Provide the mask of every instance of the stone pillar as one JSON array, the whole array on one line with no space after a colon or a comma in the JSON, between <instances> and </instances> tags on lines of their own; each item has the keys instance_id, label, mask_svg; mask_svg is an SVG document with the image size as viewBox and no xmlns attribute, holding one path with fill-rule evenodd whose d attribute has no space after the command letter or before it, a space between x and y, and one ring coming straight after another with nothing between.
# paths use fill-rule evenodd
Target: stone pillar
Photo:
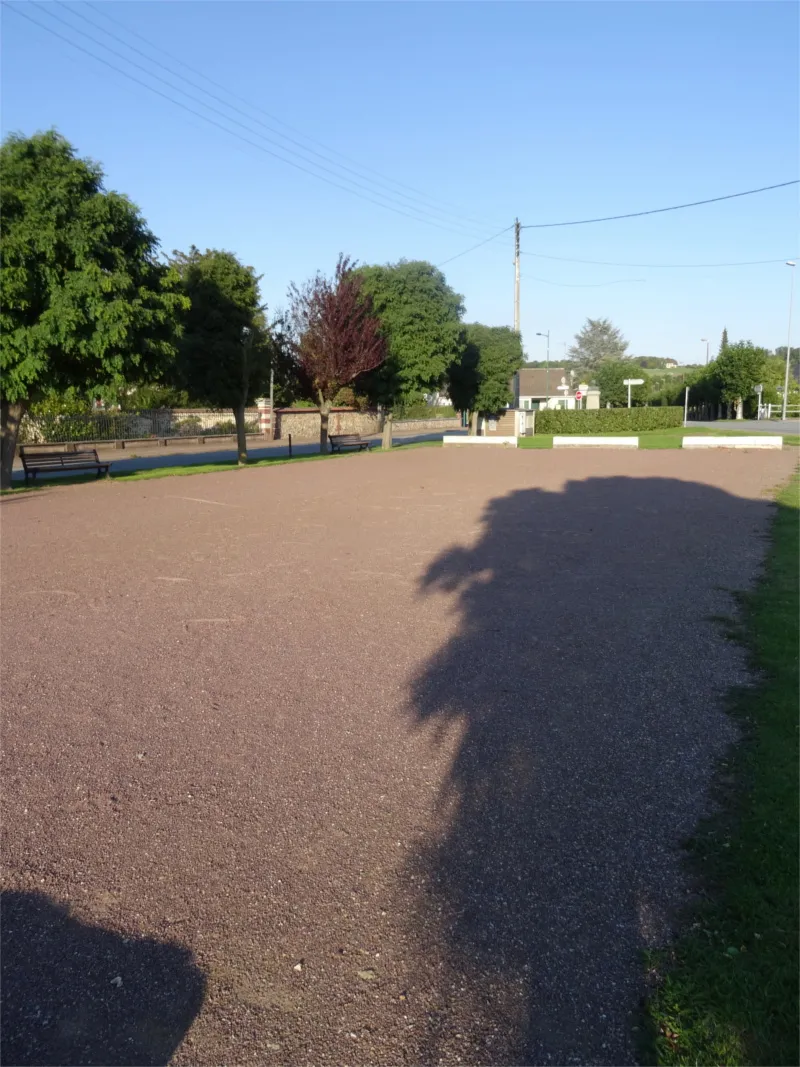
<instances>
[{"instance_id":1,"label":"stone pillar","mask_svg":"<svg viewBox=\"0 0 800 1067\"><path fill-rule=\"evenodd\" d=\"M258 408L259 432L270 439L273 439L273 423L272 410L269 398L256 398L256 403Z\"/></svg>"}]
</instances>

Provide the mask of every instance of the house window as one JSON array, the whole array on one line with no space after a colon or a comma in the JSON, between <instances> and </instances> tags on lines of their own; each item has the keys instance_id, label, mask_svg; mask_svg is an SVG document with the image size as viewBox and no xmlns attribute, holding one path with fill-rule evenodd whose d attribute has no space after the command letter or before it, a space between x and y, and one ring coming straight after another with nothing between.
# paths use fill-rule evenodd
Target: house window
<instances>
[{"instance_id":1,"label":"house window","mask_svg":"<svg viewBox=\"0 0 800 1067\"><path fill-rule=\"evenodd\" d=\"M531 403L529 399L525 399L523 403L523 407L526 409L530 409Z\"/></svg>"}]
</instances>

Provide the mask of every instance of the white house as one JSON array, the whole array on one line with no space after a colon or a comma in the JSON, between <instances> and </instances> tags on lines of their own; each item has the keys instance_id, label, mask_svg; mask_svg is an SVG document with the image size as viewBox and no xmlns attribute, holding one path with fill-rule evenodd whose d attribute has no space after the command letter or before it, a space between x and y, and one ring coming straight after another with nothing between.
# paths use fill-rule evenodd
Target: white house
<instances>
[{"instance_id":1,"label":"white house","mask_svg":"<svg viewBox=\"0 0 800 1067\"><path fill-rule=\"evenodd\" d=\"M575 394L580 383L570 381L572 374L563 367L551 367L549 368L523 368L516 373L511 383L511 387L515 398L514 407L522 409L552 409L565 408L574 411L578 406L588 409L600 409L600 390L594 386L584 389L580 403L576 401Z\"/></svg>"}]
</instances>

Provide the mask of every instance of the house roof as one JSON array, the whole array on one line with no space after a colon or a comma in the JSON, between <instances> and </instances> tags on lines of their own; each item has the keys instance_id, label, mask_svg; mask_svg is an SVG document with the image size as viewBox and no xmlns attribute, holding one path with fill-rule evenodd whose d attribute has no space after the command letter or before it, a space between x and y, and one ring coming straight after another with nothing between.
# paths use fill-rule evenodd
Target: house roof
<instances>
[{"instance_id":1,"label":"house roof","mask_svg":"<svg viewBox=\"0 0 800 1067\"><path fill-rule=\"evenodd\" d=\"M564 395L556 389L561 383L562 377L569 378L564 368L552 366L548 370L544 368L523 368L518 371L518 396L543 397Z\"/></svg>"}]
</instances>

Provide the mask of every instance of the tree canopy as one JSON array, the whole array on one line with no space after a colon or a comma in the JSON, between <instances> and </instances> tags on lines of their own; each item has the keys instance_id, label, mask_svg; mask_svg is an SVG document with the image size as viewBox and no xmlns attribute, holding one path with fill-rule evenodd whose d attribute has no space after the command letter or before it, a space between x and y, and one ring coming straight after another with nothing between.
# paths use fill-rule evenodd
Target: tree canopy
<instances>
[{"instance_id":1,"label":"tree canopy","mask_svg":"<svg viewBox=\"0 0 800 1067\"><path fill-rule=\"evenodd\" d=\"M633 406L638 406L646 402L650 394L650 379L646 374L642 374L640 367L635 361L614 359L601 362L595 374L596 382L600 389L600 403L604 406L609 403L614 407L626 407L628 400L628 388L623 382L628 379L643 379L642 385L631 387L631 402Z\"/></svg>"},{"instance_id":2,"label":"tree canopy","mask_svg":"<svg viewBox=\"0 0 800 1067\"><path fill-rule=\"evenodd\" d=\"M508 327L492 327L477 323L466 325L466 344L460 359L452 364L449 370L449 393L454 405L458 410L494 413L501 410L514 400L509 381L524 362L520 335Z\"/></svg>"},{"instance_id":3,"label":"tree canopy","mask_svg":"<svg viewBox=\"0 0 800 1067\"><path fill-rule=\"evenodd\" d=\"M189 393L195 400L213 407L232 409L236 425L240 463L246 461L245 408L267 386L271 353L259 296L259 280L253 268L242 264L232 252L210 249L203 252L193 245L188 253L174 252L172 262L181 278L184 293L190 302L174 372L175 384Z\"/></svg>"},{"instance_id":4,"label":"tree canopy","mask_svg":"<svg viewBox=\"0 0 800 1067\"><path fill-rule=\"evenodd\" d=\"M441 271L428 262L402 260L394 264L359 267L365 294L369 295L387 341L387 359L380 372L369 379L369 390L374 399L386 403L414 403L440 387L450 366L460 358L466 340L461 320L463 311L462 297L451 289Z\"/></svg>"},{"instance_id":5,"label":"tree canopy","mask_svg":"<svg viewBox=\"0 0 800 1067\"><path fill-rule=\"evenodd\" d=\"M591 376L603 361L624 359L629 344L608 318L600 319L588 319L580 332L576 335L574 344L569 349L568 356L579 375Z\"/></svg>"},{"instance_id":6,"label":"tree canopy","mask_svg":"<svg viewBox=\"0 0 800 1067\"><path fill-rule=\"evenodd\" d=\"M373 313L372 299L365 291L362 276L347 257L340 255L333 280L319 273L301 287L294 285L290 288L290 321L301 368L320 405L321 418L320 451L326 451L328 417L332 401L342 387L350 386L359 378L380 365L386 357L386 343L380 323Z\"/></svg>"},{"instance_id":7,"label":"tree canopy","mask_svg":"<svg viewBox=\"0 0 800 1067\"><path fill-rule=\"evenodd\" d=\"M53 130L27 138L11 134L0 147L0 220L3 235L0 280L0 328L2 332L0 403L2 410L2 485L9 486L19 423L30 404L51 391L73 388L85 391L110 383L158 378L174 356L181 315L188 303L178 288L177 274L157 260L157 241L130 200L118 193L104 191L102 170L95 162L79 158L67 140Z\"/></svg>"},{"instance_id":8,"label":"tree canopy","mask_svg":"<svg viewBox=\"0 0 800 1067\"><path fill-rule=\"evenodd\" d=\"M769 354L767 350L754 345L749 341L740 341L733 344L727 344L714 363L714 373L719 383L722 400L736 407L737 417L741 417L744 402L753 394L756 385L762 383L765 362Z\"/></svg>"}]
</instances>

